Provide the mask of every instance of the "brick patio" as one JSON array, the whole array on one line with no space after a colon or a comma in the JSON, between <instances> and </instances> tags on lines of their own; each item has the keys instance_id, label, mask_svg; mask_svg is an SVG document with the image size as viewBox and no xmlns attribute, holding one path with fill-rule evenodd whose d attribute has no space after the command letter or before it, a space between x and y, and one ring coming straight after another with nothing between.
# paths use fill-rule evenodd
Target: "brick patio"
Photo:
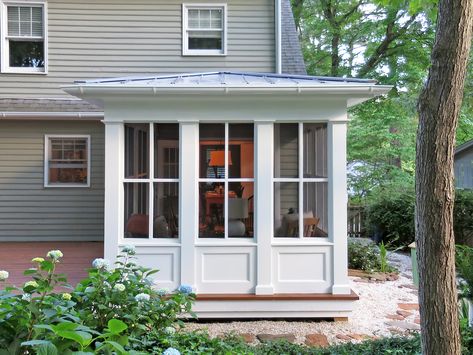
<instances>
[{"instance_id":1,"label":"brick patio","mask_svg":"<svg viewBox=\"0 0 473 355\"><path fill-rule=\"evenodd\" d=\"M9 284L20 285L31 278L22 274L24 270L33 266L31 259L38 256L44 258L49 250L57 249L62 250L64 257L56 270L67 275L70 284L74 285L82 278L87 275L86 269L90 268L92 260L99 257L103 257L103 242L0 242L0 270L7 270L10 276L7 282Z\"/></svg>"}]
</instances>

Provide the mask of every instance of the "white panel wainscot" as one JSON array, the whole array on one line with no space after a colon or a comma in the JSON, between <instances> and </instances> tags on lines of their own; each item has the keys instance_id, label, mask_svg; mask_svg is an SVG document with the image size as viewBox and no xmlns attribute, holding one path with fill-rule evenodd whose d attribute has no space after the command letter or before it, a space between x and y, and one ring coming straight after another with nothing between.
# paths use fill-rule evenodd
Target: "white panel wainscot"
<instances>
[{"instance_id":1,"label":"white panel wainscot","mask_svg":"<svg viewBox=\"0 0 473 355\"><path fill-rule=\"evenodd\" d=\"M279 246L273 246L273 282L275 289L275 293L327 293L331 292L332 280L332 259L331 246L321 246L313 245L301 246L281 245Z\"/></svg>"},{"instance_id":2,"label":"white panel wainscot","mask_svg":"<svg viewBox=\"0 0 473 355\"><path fill-rule=\"evenodd\" d=\"M255 274L256 270L256 246L235 246L223 245L221 246L196 246L197 259L197 293L253 293L255 288L256 280Z\"/></svg>"},{"instance_id":3,"label":"white panel wainscot","mask_svg":"<svg viewBox=\"0 0 473 355\"><path fill-rule=\"evenodd\" d=\"M153 275L154 283L157 288L166 288L173 292L180 284L180 246L151 246L147 245L145 246L136 246L136 251L137 263L142 266L159 270L159 272Z\"/></svg>"}]
</instances>

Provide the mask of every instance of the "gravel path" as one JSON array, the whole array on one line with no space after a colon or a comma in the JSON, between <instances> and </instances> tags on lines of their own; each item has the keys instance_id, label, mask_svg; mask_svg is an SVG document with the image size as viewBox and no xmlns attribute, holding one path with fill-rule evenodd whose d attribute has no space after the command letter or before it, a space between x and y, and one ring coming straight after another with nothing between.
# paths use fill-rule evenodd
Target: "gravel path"
<instances>
[{"instance_id":1,"label":"gravel path","mask_svg":"<svg viewBox=\"0 0 473 355\"><path fill-rule=\"evenodd\" d=\"M350 340L355 341L361 339L361 335L376 337L388 336L406 331L402 326L398 328L386 323L393 321L385 317L389 315L395 315L399 308L398 304L403 303L414 304L418 302L417 292L412 289L412 274L410 257L406 254L395 253L389 257L390 263L400 270L399 280L380 283L364 282L357 278L350 277L350 284L352 288L359 295L360 300L356 302L354 310L350 317L348 322L339 322L310 320L306 321L271 321L267 320L257 321L236 321L221 323L189 323L185 326L187 330L205 329L212 336L219 336L227 333L248 334L256 335L261 333L276 334L295 334L297 343L303 343L306 335L316 333L325 334L330 344L342 342L343 335L356 335ZM418 315L418 311L413 310L411 316L405 319L410 325ZM396 321L400 324L404 322Z\"/></svg>"}]
</instances>

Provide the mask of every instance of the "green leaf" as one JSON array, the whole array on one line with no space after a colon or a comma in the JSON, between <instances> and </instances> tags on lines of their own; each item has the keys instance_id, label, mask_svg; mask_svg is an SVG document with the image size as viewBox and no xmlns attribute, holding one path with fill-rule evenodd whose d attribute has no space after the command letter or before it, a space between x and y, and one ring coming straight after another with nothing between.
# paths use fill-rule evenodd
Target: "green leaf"
<instances>
[{"instance_id":1,"label":"green leaf","mask_svg":"<svg viewBox=\"0 0 473 355\"><path fill-rule=\"evenodd\" d=\"M54 266L54 265L51 261L47 260L43 260L39 265L41 270L47 271L49 272L53 270Z\"/></svg>"},{"instance_id":2,"label":"green leaf","mask_svg":"<svg viewBox=\"0 0 473 355\"><path fill-rule=\"evenodd\" d=\"M124 354L126 353L125 349L119 344L116 342L107 340L105 343L110 345L119 352L119 353Z\"/></svg>"},{"instance_id":3,"label":"green leaf","mask_svg":"<svg viewBox=\"0 0 473 355\"><path fill-rule=\"evenodd\" d=\"M94 353L92 352L87 352L79 351L75 351L77 352L72 352L71 355L94 355Z\"/></svg>"},{"instance_id":4,"label":"green leaf","mask_svg":"<svg viewBox=\"0 0 473 355\"><path fill-rule=\"evenodd\" d=\"M55 345L51 343L47 344L44 344L39 346L36 350L36 354L39 355L58 355L58 351Z\"/></svg>"},{"instance_id":5,"label":"green leaf","mask_svg":"<svg viewBox=\"0 0 473 355\"><path fill-rule=\"evenodd\" d=\"M112 319L108 321L108 328L110 332L114 334L118 334L128 328L128 327L123 321L116 319Z\"/></svg>"},{"instance_id":6,"label":"green leaf","mask_svg":"<svg viewBox=\"0 0 473 355\"><path fill-rule=\"evenodd\" d=\"M83 347L88 346L93 336L89 333L81 331L72 331L64 330L62 331L58 331L56 334L61 337L67 339L73 340L78 343Z\"/></svg>"},{"instance_id":7,"label":"green leaf","mask_svg":"<svg viewBox=\"0 0 473 355\"><path fill-rule=\"evenodd\" d=\"M38 271L37 270L36 268L30 268L26 270L22 273L26 276L34 274Z\"/></svg>"},{"instance_id":8,"label":"green leaf","mask_svg":"<svg viewBox=\"0 0 473 355\"><path fill-rule=\"evenodd\" d=\"M72 331L79 327L79 325L71 322L63 322L52 326L54 332L65 331Z\"/></svg>"},{"instance_id":9,"label":"green leaf","mask_svg":"<svg viewBox=\"0 0 473 355\"><path fill-rule=\"evenodd\" d=\"M22 341L21 346L34 346L50 344L50 341L42 340L31 340L29 341L23 342Z\"/></svg>"}]
</instances>

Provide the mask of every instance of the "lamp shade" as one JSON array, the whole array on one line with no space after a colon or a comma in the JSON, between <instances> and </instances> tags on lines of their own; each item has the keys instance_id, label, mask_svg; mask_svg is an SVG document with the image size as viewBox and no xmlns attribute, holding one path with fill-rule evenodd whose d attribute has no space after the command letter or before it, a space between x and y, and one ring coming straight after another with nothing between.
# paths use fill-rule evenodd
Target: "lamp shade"
<instances>
[{"instance_id":1,"label":"lamp shade","mask_svg":"<svg viewBox=\"0 0 473 355\"><path fill-rule=\"evenodd\" d=\"M215 150L210 152L210 155L209 166L214 167L223 167L225 164L224 156L226 151L222 150ZM232 152L228 151L228 165L231 166L232 164L231 153Z\"/></svg>"},{"instance_id":2,"label":"lamp shade","mask_svg":"<svg viewBox=\"0 0 473 355\"><path fill-rule=\"evenodd\" d=\"M229 198L228 201L228 215L229 219L239 219L248 218L248 200L245 198Z\"/></svg>"}]
</instances>

